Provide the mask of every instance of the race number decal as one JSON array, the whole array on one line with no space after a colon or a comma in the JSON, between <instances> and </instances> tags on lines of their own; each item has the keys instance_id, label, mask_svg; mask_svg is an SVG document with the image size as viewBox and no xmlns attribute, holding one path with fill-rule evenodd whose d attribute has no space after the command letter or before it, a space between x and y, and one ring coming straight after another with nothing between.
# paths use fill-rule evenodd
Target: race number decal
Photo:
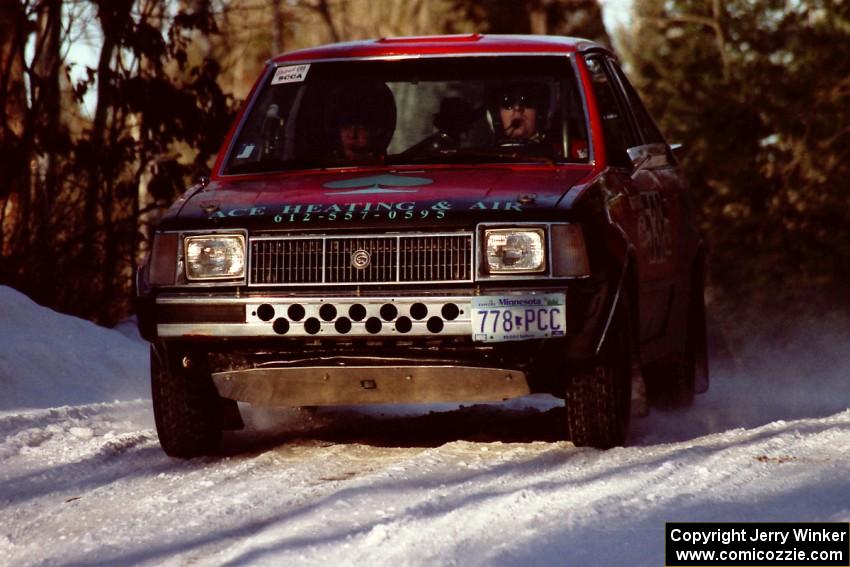
<instances>
[{"instance_id":1,"label":"race number decal","mask_svg":"<svg viewBox=\"0 0 850 567\"><path fill-rule=\"evenodd\" d=\"M657 192L647 192L640 195L641 206L638 223L638 236L641 249L645 251L651 264L666 262L672 255L672 237L670 220L666 214L661 195Z\"/></svg>"}]
</instances>

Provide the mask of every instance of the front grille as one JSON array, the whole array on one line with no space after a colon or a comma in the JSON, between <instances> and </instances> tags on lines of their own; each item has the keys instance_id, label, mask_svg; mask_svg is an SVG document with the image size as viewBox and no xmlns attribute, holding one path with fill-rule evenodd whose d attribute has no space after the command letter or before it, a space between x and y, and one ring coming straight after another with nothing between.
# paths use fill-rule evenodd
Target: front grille
<instances>
[{"instance_id":1,"label":"front grille","mask_svg":"<svg viewBox=\"0 0 850 567\"><path fill-rule=\"evenodd\" d=\"M325 260L325 283L347 283L351 282L364 283L390 282L395 280L398 262L398 257L396 247L397 242L396 238L369 237L365 238L343 239L335 238L326 240ZM367 267L360 269L354 267L352 259L354 252L364 250L368 253L369 263Z\"/></svg>"},{"instance_id":2,"label":"front grille","mask_svg":"<svg viewBox=\"0 0 850 567\"><path fill-rule=\"evenodd\" d=\"M450 233L449 234L383 235L308 238L300 237L264 237L251 240L250 281L251 285L360 284L397 283L440 283L472 281L472 233Z\"/></svg>"},{"instance_id":3,"label":"front grille","mask_svg":"<svg viewBox=\"0 0 850 567\"><path fill-rule=\"evenodd\" d=\"M400 237L400 269L399 280L405 282L414 282L426 280L441 281L462 281L471 279L471 235L446 235L442 236Z\"/></svg>"},{"instance_id":4,"label":"front grille","mask_svg":"<svg viewBox=\"0 0 850 567\"><path fill-rule=\"evenodd\" d=\"M277 284L285 282L314 283L322 283L322 265L323 241L319 239L284 239L279 240L255 240L251 242L251 283L262 284Z\"/></svg>"}]
</instances>

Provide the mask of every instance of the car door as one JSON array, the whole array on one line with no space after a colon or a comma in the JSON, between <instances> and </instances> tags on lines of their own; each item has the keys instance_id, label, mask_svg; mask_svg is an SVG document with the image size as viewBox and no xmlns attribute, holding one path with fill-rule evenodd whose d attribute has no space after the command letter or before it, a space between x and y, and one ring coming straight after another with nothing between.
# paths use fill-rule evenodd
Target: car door
<instances>
[{"instance_id":1,"label":"car door","mask_svg":"<svg viewBox=\"0 0 850 567\"><path fill-rule=\"evenodd\" d=\"M688 310L692 293L699 293L702 289L702 282L691 281L702 273L701 267L696 265L697 253L702 239L694 222L693 207L685 179L668 145L646 110L637 93L616 63L611 60L610 65L616 74L642 137L645 151L654 159L650 169L659 182L661 200L659 214L663 216L664 228L661 252L666 256L660 261L665 271L665 281L669 282L670 303L671 307L666 328L664 345L657 345L661 348L680 348L679 341L686 335Z\"/></svg>"},{"instance_id":2,"label":"car door","mask_svg":"<svg viewBox=\"0 0 850 567\"><path fill-rule=\"evenodd\" d=\"M673 297L673 281L675 272L674 233L672 206L659 171L667 166L667 148L645 134L640 122L633 115L629 99L622 85L615 62L603 53L591 53L585 57L601 119L607 163L606 183L620 187L627 196L632 213L628 219L624 218L623 227L635 245L639 286L640 343L648 343L663 337L666 333Z\"/></svg>"}]
</instances>

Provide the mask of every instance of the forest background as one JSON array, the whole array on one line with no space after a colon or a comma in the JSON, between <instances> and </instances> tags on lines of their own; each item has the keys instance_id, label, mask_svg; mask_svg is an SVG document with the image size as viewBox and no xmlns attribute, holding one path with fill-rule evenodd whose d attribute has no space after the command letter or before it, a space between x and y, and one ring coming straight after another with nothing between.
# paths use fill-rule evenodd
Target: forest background
<instances>
[{"instance_id":1,"label":"forest background","mask_svg":"<svg viewBox=\"0 0 850 567\"><path fill-rule=\"evenodd\" d=\"M595 0L0 0L0 283L17 288L45 306L109 325L133 312L133 276L159 214L208 168L236 111L266 59L278 52L335 41L385 36L448 33L540 33L586 37L614 47L669 142L684 144L683 167L693 192L700 225L710 244L709 302L714 321L740 335L768 309L787 314L847 311L850 263L850 0L633 0L629 17L609 36ZM86 67L69 55L84 42L97 63Z\"/></svg>"}]
</instances>

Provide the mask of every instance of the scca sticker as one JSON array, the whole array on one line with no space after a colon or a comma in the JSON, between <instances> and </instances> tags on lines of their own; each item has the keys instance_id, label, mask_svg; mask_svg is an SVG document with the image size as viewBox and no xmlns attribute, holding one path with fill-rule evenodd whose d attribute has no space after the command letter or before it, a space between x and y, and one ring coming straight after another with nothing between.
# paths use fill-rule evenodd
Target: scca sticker
<instances>
[{"instance_id":1,"label":"scca sticker","mask_svg":"<svg viewBox=\"0 0 850 567\"><path fill-rule=\"evenodd\" d=\"M303 82L306 78L310 65L311 64L305 64L301 65L287 66L277 68L271 82L272 85L299 82Z\"/></svg>"}]
</instances>

